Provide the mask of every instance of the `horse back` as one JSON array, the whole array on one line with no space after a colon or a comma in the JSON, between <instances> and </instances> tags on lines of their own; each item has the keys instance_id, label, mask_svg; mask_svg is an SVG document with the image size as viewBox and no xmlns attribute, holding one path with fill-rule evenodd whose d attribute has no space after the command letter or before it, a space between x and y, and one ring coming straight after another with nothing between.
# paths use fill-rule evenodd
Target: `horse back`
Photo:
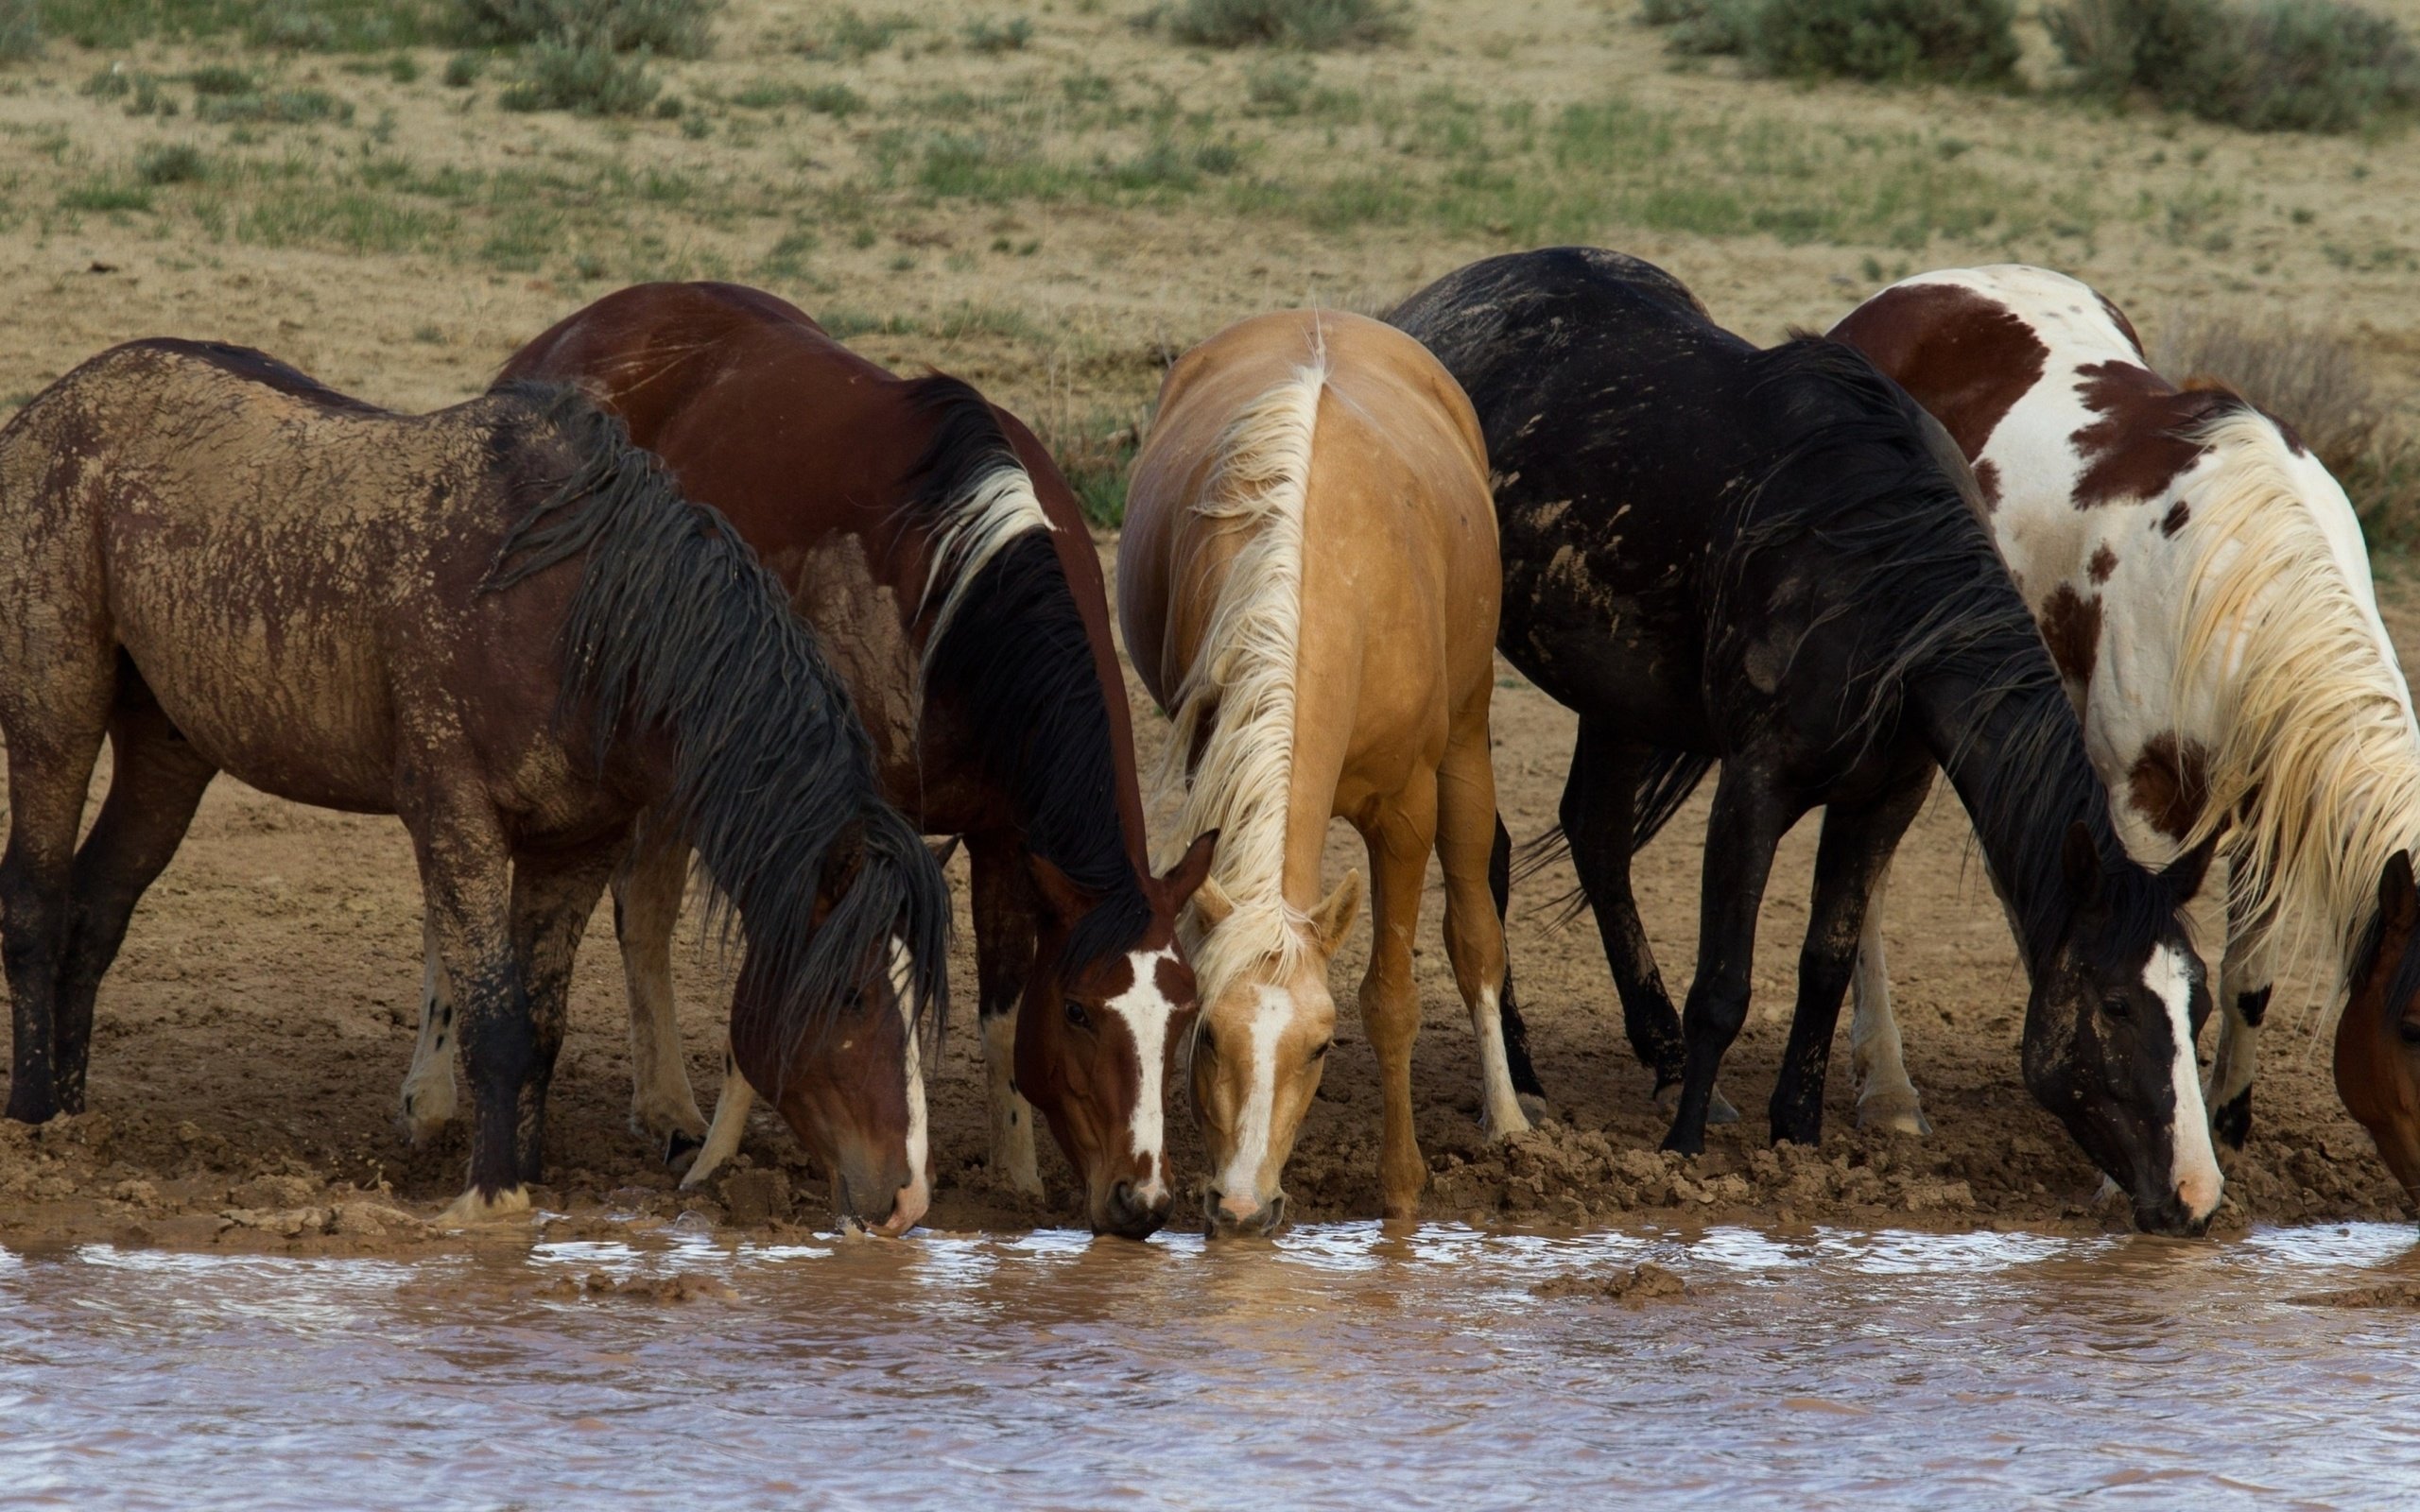
<instances>
[{"instance_id":1,"label":"horse back","mask_svg":"<svg viewBox=\"0 0 2420 1512\"><path fill-rule=\"evenodd\" d=\"M498 609L476 594L504 529L572 472L578 458L521 397L491 397L424 417L397 416L330 390L259 352L199 343L150 340L112 349L81 365L29 404L0 440L0 511L53 549L31 554L0 585L10 614L90 614L90 654L123 655L170 720L213 765L271 793L329 807L391 811L404 684L430 693L472 679L527 681L532 713L516 728L483 731L496 749L517 756L544 741L552 645L533 657L482 652Z\"/></svg>"}]
</instances>

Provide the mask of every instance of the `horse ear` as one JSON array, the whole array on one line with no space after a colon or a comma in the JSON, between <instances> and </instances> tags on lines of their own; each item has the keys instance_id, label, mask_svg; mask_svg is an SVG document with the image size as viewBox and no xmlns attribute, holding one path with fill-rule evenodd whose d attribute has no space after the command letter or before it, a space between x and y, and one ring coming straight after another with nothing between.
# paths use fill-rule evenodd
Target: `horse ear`
<instances>
[{"instance_id":1,"label":"horse ear","mask_svg":"<svg viewBox=\"0 0 2420 1512\"><path fill-rule=\"evenodd\" d=\"M928 842L927 849L933 859L937 868L945 868L959 847L961 836L953 835L937 844Z\"/></svg>"},{"instance_id":2,"label":"horse ear","mask_svg":"<svg viewBox=\"0 0 2420 1512\"><path fill-rule=\"evenodd\" d=\"M1191 900L1200 927L1205 932L1216 929L1231 917L1235 908L1234 902L1215 877L1205 876Z\"/></svg>"},{"instance_id":3,"label":"horse ear","mask_svg":"<svg viewBox=\"0 0 2420 1512\"><path fill-rule=\"evenodd\" d=\"M1349 871L1341 883L1312 913L1310 921L1316 944L1322 958L1333 955L1357 917L1362 893L1362 874L1356 868Z\"/></svg>"},{"instance_id":4,"label":"horse ear","mask_svg":"<svg viewBox=\"0 0 2420 1512\"><path fill-rule=\"evenodd\" d=\"M2083 907L2096 906L2100 902L2106 883L2099 849L2089 829L2082 820L2071 822L2064 841L2063 863L2066 882L2071 901Z\"/></svg>"},{"instance_id":5,"label":"horse ear","mask_svg":"<svg viewBox=\"0 0 2420 1512\"><path fill-rule=\"evenodd\" d=\"M2379 908L2386 929L2407 933L2420 922L2420 887L2416 887L2411 851L2398 850L2386 863L2379 885Z\"/></svg>"},{"instance_id":6,"label":"horse ear","mask_svg":"<svg viewBox=\"0 0 2420 1512\"><path fill-rule=\"evenodd\" d=\"M1197 836L1176 865L1157 880L1171 909L1181 909L1197 892L1207 879L1220 832L1214 829Z\"/></svg>"},{"instance_id":7,"label":"horse ear","mask_svg":"<svg viewBox=\"0 0 2420 1512\"><path fill-rule=\"evenodd\" d=\"M2214 833L2172 862L2162 871L2161 876L2171 896L2180 902L2193 898L2200 893L2213 857L2216 838Z\"/></svg>"},{"instance_id":8,"label":"horse ear","mask_svg":"<svg viewBox=\"0 0 2420 1512\"><path fill-rule=\"evenodd\" d=\"M1071 927L1091 911L1096 902L1082 888L1055 865L1037 853L1029 853L1028 869L1045 901L1062 924Z\"/></svg>"}]
</instances>

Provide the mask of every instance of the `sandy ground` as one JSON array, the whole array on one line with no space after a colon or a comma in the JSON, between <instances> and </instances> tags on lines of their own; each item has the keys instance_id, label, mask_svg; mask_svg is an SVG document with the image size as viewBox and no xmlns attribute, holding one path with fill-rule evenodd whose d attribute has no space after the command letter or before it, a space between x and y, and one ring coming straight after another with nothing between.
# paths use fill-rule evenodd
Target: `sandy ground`
<instances>
[{"instance_id":1,"label":"sandy ground","mask_svg":"<svg viewBox=\"0 0 2420 1512\"><path fill-rule=\"evenodd\" d=\"M1512 239L1482 224L1321 225L1301 214L1255 213L1226 180L1154 196L950 197L882 166L913 133L991 128L1073 159L1135 152L1153 120L1239 146L1243 178L1445 171L1419 131L1441 90L1488 107L1622 101L1657 113L1684 142L1734 122L1775 152L1890 139L1970 166L2023 202L2083 204L2088 226L1936 235L1921 246L1673 231L1607 214L1577 232L1671 267L1729 324L1760 340L1829 320L1904 270L2023 256L2091 278L2144 318L2191 306L2286 313L2340 327L2395 394L2420 387L2420 158L2409 138L2262 138L2145 113L2114 115L2049 98L1792 85L1671 65L1627 3L1553 0L1419 3L1409 44L1316 60L1315 84L1364 102L1344 123L1250 107L1264 55L1184 49L1129 25L1130 6L1044 0L1028 47L992 57L953 40L993 7L933 3L902 43L856 60L815 50L833 9L734 0L713 58L666 67L685 119L608 123L498 112L494 77L467 92L441 87L442 50L421 49L416 81L320 55L244 54L230 41L93 53L56 42L43 60L0 71L0 415L106 344L158 333L252 342L381 404L425 408L474 393L512 347L580 303L638 276L735 276L875 321L857 345L883 362L953 368L1039 421L1141 414L1166 356L1246 313L1311 300L1373 307ZM0 1124L0 1237L92 1236L171 1244L382 1246L414 1241L461 1179L459 1137L414 1151L390 1123L418 1006L419 904L405 836L394 822L299 809L221 780L178 859L146 901L101 999L88 1115L37 1130ZM1550 934L1536 915L1567 879L1543 877L1517 899L1512 949L1555 1123L1504 1151L1479 1141L1474 1054L1427 909L1421 969L1427 1022L1416 1073L1432 1215L1544 1224L1751 1219L2100 1228L2094 1174L2018 1082L2022 975L1953 801L1938 798L1903 850L1888 929L1910 1062L1939 1132L1920 1143L1852 1135L1845 1047L1836 1055L1825 1143L1776 1157L1753 1118L1685 1165L1654 1152L1665 1123L1626 1047L1593 930ZM582 956L553 1104L546 1205L581 1226L699 1211L750 1227L824 1221L820 1184L786 1132L759 1115L735 1176L703 1200L676 1196L624 1125L629 1067L610 926L600 919ZM2398 1195L2331 1090L2316 1005L2279 994L2249 1151L2234 1162L2221 1227L2398 1214ZM1349 1015L1288 1182L1304 1219L1375 1213L1374 1065ZM938 1227L1067 1222L1067 1172L1046 1154L1052 1205L1009 1199L984 1175L980 1066L962 1017L933 1079ZM328 89L354 108L352 119L285 128L202 124L190 91L180 117L138 117L82 85L113 63L157 75L232 60L281 89ZM1760 1109L1781 1048L1815 832L1807 823L1784 846L1760 942L1756 1007L1725 1074L1734 1098ZM1517 835L1551 824L1570 740L1570 716L1512 679L1496 702L1497 780ZM1702 800L1641 858L1638 894L1669 982L1690 970ZM694 952L680 966L693 1074L710 1097L721 999L717 963ZM205 152L207 176L153 189L145 208L92 208L91 187L132 183L144 150L191 141ZM843 80L868 102L853 116L737 103L752 85L804 90ZM1124 123L1096 128L1064 97L1128 102ZM606 169L673 175L597 200ZM435 229L402 236L371 223L398 207ZM525 198L552 218L509 246ZM1179 1166L1198 1175L1201 1151L1179 1117ZM1357 942L1338 968L1345 1001L1360 969ZM1359 860L1340 826L1330 875ZM1132 687L1147 747L1159 721ZM2047 48L2026 8L2031 67ZM1511 154L1518 131L1479 119Z\"/></svg>"},{"instance_id":2,"label":"sandy ground","mask_svg":"<svg viewBox=\"0 0 2420 1512\"><path fill-rule=\"evenodd\" d=\"M397 1087L412 1052L419 971L418 892L404 832L394 821L302 809L220 779L181 854L144 902L100 999L87 1115L37 1129L0 1123L0 1237L350 1248L431 1241L423 1222L459 1189L464 1153L458 1125L426 1148L411 1149L393 1127ZM1433 871L1418 961L1426 1021L1414 1069L1420 1136L1433 1172L1425 1211L1477 1222L1580 1226L1632 1221L2123 1227L2123 1215L2093 1205L2099 1177L2023 1089L2016 1071L2024 984L2002 916L1971 855L1964 815L1942 789L1899 854L1887 940L1910 1063L1937 1131L1924 1140L1856 1134L1843 1019L1820 1149L1768 1150L1759 1116L1713 1133L1705 1157L1688 1163L1655 1150L1667 1120L1628 1050L1593 929L1548 930L1541 914L1569 884L1568 871L1543 875L1515 896L1513 959L1554 1120L1502 1148L1478 1133L1476 1057L1437 933L1443 900ZM600 910L581 955L551 1108L548 1187L538 1195L563 1233L696 1212L746 1228L829 1223L822 1184L788 1130L760 1109L734 1172L703 1194L679 1194L625 1126L630 1062L609 910ZM2315 1005L2281 994L2255 1101L2256 1138L2232 1166L2219 1226L2396 1216L2400 1195L2334 1094ZM1054 1204L1031 1205L997 1188L986 1171L981 1053L961 1016L931 1080L937 1228L998 1228L1079 1221L1067 1167L1045 1150ZM1287 1181L1304 1221L1375 1215L1378 1097L1374 1058L1348 1013ZM1783 847L1759 937L1755 1007L1724 1074L1742 1107L1760 1110L1783 1046L1817 826L1806 822ZM1507 672L1495 700L1496 769L1508 823L1522 836L1551 824L1573 727L1569 714ZM1637 894L1669 981L1688 978L1704 795L1640 859ZM724 980L715 957L692 949L677 964L693 1079L709 1100L717 1070ZM1180 1114L1174 1155L1183 1181L1201 1172L1199 1142ZM1129 675L1148 770L1162 725ZM1342 1003L1361 971L1366 923L1337 965ZM1349 829L1334 826L1329 875L1362 862ZM972 982L960 862L956 983Z\"/></svg>"}]
</instances>

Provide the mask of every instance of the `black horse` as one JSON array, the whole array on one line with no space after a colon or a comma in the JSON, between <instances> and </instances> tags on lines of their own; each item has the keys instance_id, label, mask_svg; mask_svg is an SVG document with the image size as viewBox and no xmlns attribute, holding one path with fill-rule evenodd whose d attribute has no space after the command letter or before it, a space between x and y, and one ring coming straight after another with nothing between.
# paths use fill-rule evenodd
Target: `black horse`
<instances>
[{"instance_id":1,"label":"black horse","mask_svg":"<svg viewBox=\"0 0 2420 1512\"><path fill-rule=\"evenodd\" d=\"M1962 490L1973 487L1946 437L1855 351L1807 336L1763 351L1720 329L1682 284L1654 266L1606 250L1561 249L1486 259L1415 294L1391 318L1431 348L1470 394L1490 444L1506 578L1499 647L1529 678L1582 716L1560 818L1616 978L1633 1048L1680 1099L1666 1148L1699 1153L1720 1059L1745 1022L1756 916L1777 841L1810 808L1825 811L1792 1032L1770 1109L1774 1140L1816 1141L1829 1049L1870 895L1941 766L1970 814L2031 977L2022 1060L2029 1088L2130 1195L2144 1228L2198 1231L2217 1205L2220 1181L2200 1103L2192 1038L2209 1004L2201 966L2175 914L2207 850L2155 877L2126 859L2048 649ZM1658 975L1631 893L1630 862L1716 762L1721 763L1705 845L1697 975L1679 1019Z\"/></svg>"}]
</instances>

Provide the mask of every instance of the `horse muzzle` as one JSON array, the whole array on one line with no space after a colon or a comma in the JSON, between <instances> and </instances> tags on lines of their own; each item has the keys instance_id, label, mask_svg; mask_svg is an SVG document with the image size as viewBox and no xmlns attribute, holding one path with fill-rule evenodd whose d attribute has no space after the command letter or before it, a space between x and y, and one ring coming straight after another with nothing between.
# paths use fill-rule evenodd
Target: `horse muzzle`
<instances>
[{"instance_id":1,"label":"horse muzzle","mask_svg":"<svg viewBox=\"0 0 2420 1512\"><path fill-rule=\"evenodd\" d=\"M1242 1195L1229 1195L1214 1189L1205 1193L1205 1237L1212 1239L1271 1236L1283 1224L1287 1196L1280 1191L1262 1203Z\"/></svg>"},{"instance_id":2,"label":"horse muzzle","mask_svg":"<svg viewBox=\"0 0 2420 1512\"><path fill-rule=\"evenodd\" d=\"M1120 1179L1111 1187L1105 1198L1095 1205L1094 1225L1096 1231L1133 1240L1145 1239L1166 1225L1172 1200L1165 1186L1157 1180L1141 1187L1130 1180Z\"/></svg>"}]
</instances>

